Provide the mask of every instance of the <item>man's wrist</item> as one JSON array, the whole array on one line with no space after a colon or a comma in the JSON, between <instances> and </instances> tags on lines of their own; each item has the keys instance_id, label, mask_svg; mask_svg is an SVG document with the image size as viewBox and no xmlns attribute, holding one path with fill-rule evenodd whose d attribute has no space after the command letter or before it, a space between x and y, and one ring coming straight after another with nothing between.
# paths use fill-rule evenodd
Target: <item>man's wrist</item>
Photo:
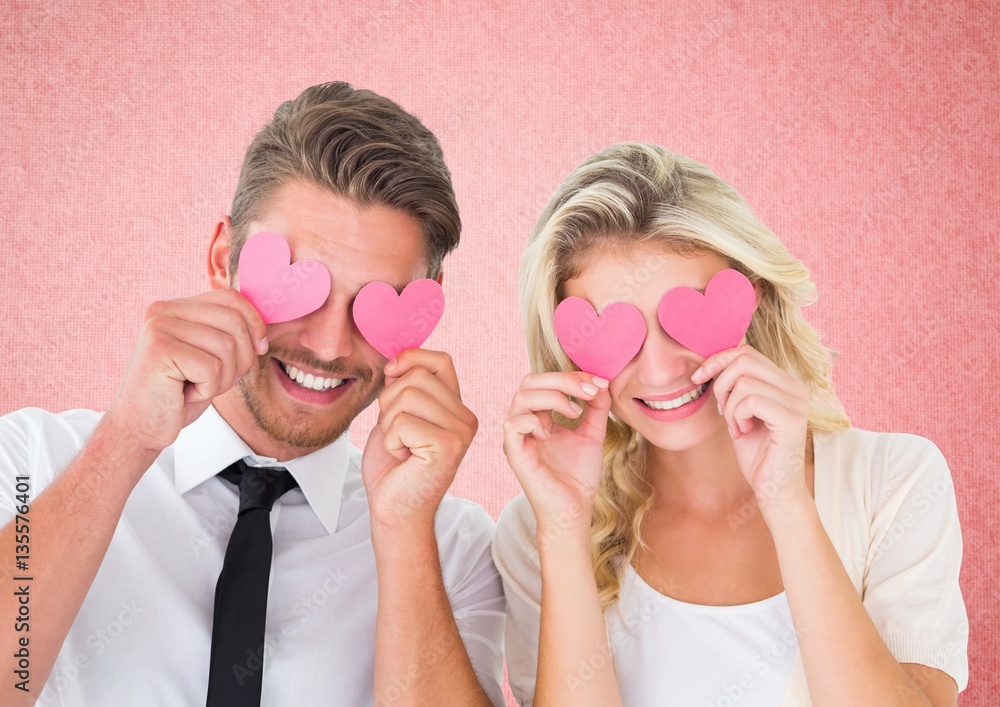
<instances>
[{"instance_id":1,"label":"man's wrist","mask_svg":"<svg viewBox=\"0 0 1000 707\"><path fill-rule=\"evenodd\" d=\"M373 513L371 517L371 535L373 545L377 553L382 547L407 550L423 547L433 542L436 547L435 522L435 513L427 513L421 512L403 516L379 517Z\"/></svg>"},{"instance_id":2,"label":"man's wrist","mask_svg":"<svg viewBox=\"0 0 1000 707\"><path fill-rule=\"evenodd\" d=\"M94 428L85 445L86 451L107 461L106 468L118 470L119 474L129 479L134 486L160 455L160 451L147 449L136 442L122 425L112 416L105 414Z\"/></svg>"}]
</instances>

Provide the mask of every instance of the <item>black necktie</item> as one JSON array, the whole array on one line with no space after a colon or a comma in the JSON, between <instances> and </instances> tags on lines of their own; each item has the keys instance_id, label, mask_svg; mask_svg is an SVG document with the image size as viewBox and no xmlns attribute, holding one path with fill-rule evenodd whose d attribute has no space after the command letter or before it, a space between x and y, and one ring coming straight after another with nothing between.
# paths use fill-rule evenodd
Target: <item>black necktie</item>
<instances>
[{"instance_id":1,"label":"black necktie","mask_svg":"<svg viewBox=\"0 0 1000 707\"><path fill-rule=\"evenodd\" d=\"M207 706L212 707L238 707L260 704L263 669L266 609L272 548L269 514L274 502L283 494L298 485L290 473L282 467L249 467L240 459L218 475L237 485L240 491L238 518L228 545L216 589Z\"/></svg>"}]
</instances>

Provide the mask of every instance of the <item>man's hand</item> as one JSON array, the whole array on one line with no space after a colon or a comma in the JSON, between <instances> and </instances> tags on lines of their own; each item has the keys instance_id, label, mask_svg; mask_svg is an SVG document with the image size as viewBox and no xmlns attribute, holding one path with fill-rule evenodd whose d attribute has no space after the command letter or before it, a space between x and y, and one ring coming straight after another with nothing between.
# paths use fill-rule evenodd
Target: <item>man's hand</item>
<instances>
[{"instance_id":1,"label":"man's hand","mask_svg":"<svg viewBox=\"0 0 1000 707\"><path fill-rule=\"evenodd\" d=\"M34 593L32 610L45 619L32 625L32 680L38 685L44 684L106 553L129 495L160 452L175 440L181 429L202 414L215 396L229 389L255 362L257 354L266 350L266 327L254 307L235 290L217 290L188 298L154 303L147 310L141 334L123 375L116 398L84 445L54 481L36 498L31 507ZM14 689L12 679L0 691L0 703L14 705L34 703L35 697ZM0 595L0 614L14 616L19 609L14 594L5 584ZM11 675L15 664L12 641L2 640L1 672ZM13 547L15 523L8 523L0 532L3 547Z\"/></svg>"},{"instance_id":2,"label":"man's hand","mask_svg":"<svg viewBox=\"0 0 1000 707\"><path fill-rule=\"evenodd\" d=\"M375 700L377 704L388 701L402 705L451 704L490 706L490 701L478 681L456 623L443 578L434 522L436 512L477 430L478 419L462 402L452 359L445 353L420 349L405 350L385 366L386 386L379 399L379 418L366 443L361 465L370 509L373 547L378 578L378 611L376 623ZM393 697L401 679L409 681L410 688Z\"/></svg>"},{"instance_id":3,"label":"man's hand","mask_svg":"<svg viewBox=\"0 0 1000 707\"><path fill-rule=\"evenodd\" d=\"M235 289L212 291L187 298L155 302L147 308L142 329L121 381L116 397L107 413L105 423L119 431L123 438L143 452L158 452L172 444L182 429L200 416L216 396L231 388L252 366L257 356L267 351L266 326L255 308Z\"/></svg>"},{"instance_id":4,"label":"man's hand","mask_svg":"<svg viewBox=\"0 0 1000 707\"><path fill-rule=\"evenodd\" d=\"M362 461L362 474L368 496L373 522L388 527L429 521L431 525L439 503L454 479L457 470L478 428L477 418L462 402L452 358L446 353L419 349L410 349L402 352L385 366L386 387L379 399L380 415L366 443Z\"/></svg>"}]
</instances>

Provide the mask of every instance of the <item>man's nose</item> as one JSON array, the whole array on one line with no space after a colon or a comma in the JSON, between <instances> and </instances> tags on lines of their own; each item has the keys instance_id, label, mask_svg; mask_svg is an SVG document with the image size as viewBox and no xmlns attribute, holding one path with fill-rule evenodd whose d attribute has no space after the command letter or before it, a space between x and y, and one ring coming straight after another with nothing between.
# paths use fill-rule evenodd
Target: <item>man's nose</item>
<instances>
[{"instance_id":1,"label":"man's nose","mask_svg":"<svg viewBox=\"0 0 1000 707\"><path fill-rule=\"evenodd\" d=\"M345 297L336 297L332 291L330 297L319 309L302 318L299 334L299 343L313 352L318 359L331 362L336 359L349 357L353 351L355 337L360 335L357 330L351 314L351 300Z\"/></svg>"}]
</instances>

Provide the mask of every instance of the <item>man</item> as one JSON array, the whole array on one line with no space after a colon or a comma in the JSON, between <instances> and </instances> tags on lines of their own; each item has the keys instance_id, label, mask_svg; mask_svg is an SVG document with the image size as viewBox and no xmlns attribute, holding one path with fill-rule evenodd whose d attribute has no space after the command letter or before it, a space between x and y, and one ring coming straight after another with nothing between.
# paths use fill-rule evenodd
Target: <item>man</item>
<instances>
[{"instance_id":1,"label":"man","mask_svg":"<svg viewBox=\"0 0 1000 707\"><path fill-rule=\"evenodd\" d=\"M358 332L351 315L352 300L365 283L384 280L398 290L417 278L441 278L441 260L458 242L460 223L449 174L436 139L418 120L383 97L336 83L312 87L280 107L247 151L231 212L214 229L208 253L209 293L151 305L113 403L105 414L79 410L56 414L28 408L0 418L0 547L4 559L2 704L137 705L237 704L296 705L500 705L504 596L490 556L492 520L476 505L444 495L478 427L475 417L462 403L453 363L445 353L411 348L387 362ZM318 310L297 319L270 325L236 289L239 251L249 234L272 231L288 240L293 260L314 259L330 270L330 296ZM244 567L235 546L245 511L263 525L239 552L266 550L253 560L265 586L244 579L220 580L232 567ZM347 425L377 397L380 414L363 452L348 443ZM267 502L248 502L247 478L255 481L288 480ZM258 620L250 597L260 597L260 637L248 645L229 640ZM15 551L31 560L15 570Z\"/></svg>"}]
</instances>

